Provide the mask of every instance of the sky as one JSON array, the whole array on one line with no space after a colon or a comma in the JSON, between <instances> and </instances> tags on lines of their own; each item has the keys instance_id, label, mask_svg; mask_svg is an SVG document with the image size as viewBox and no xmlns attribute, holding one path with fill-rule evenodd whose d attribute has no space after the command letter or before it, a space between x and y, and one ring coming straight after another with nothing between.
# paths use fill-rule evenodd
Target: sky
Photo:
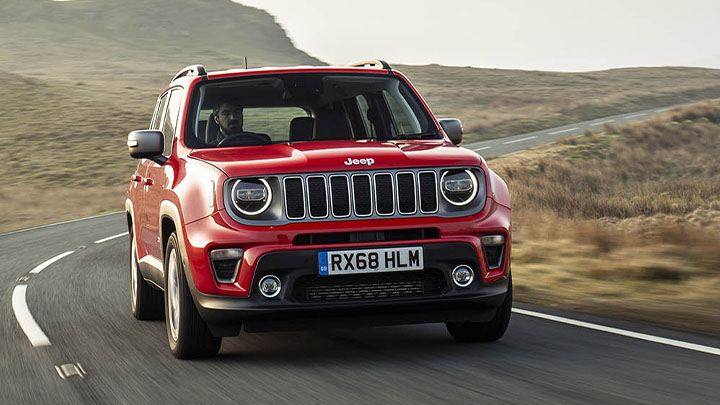
<instances>
[{"instance_id":1,"label":"sky","mask_svg":"<svg viewBox=\"0 0 720 405\"><path fill-rule=\"evenodd\" d=\"M359 60L380 59L403 64L426 64L562 71L583 71L632 66L696 66L720 68L720 0L689 0L679 1L657 0L462 0L423 1L374 0L232 0L239 3L263 9L272 14L283 27L296 47L330 64L344 64Z\"/></svg>"}]
</instances>

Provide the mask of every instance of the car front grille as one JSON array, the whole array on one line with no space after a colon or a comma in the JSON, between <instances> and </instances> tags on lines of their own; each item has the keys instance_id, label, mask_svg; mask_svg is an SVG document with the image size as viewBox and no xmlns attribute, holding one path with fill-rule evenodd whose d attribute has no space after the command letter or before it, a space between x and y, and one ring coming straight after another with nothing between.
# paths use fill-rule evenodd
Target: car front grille
<instances>
[{"instance_id":1,"label":"car front grille","mask_svg":"<svg viewBox=\"0 0 720 405\"><path fill-rule=\"evenodd\" d=\"M354 217L358 218L400 216L423 214L433 214L438 212L439 195L437 176L436 172L431 170L418 170L414 171L383 171L349 174L316 174L304 176L287 176L282 183L285 200L285 217L291 221Z\"/></svg>"},{"instance_id":2,"label":"car front grille","mask_svg":"<svg viewBox=\"0 0 720 405\"><path fill-rule=\"evenodd\" d=\"M295 283L293 293L296 300L303 302L347 301L369 299L380 299L431 295L443 293L446 287L445 279L439 270L429 270L348 275L336 276L325 276L321 277L316 275L300 277Z\"/></svg>"}]
</instances>

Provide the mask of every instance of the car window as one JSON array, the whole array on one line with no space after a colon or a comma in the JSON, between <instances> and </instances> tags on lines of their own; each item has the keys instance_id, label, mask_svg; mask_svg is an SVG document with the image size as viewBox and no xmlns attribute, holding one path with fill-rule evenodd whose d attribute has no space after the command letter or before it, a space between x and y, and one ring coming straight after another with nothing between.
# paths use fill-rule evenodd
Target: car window
<instances>
[{"instance_id":1,"label":"car window","mask_svg":"<svg viewBox=\"0 0 720 405\"><path fill-rule=\"evenodd\" d=\"M190 148L225 147L238 147L295 141L374 139L382 140L411 139L413 135L418 135L416 139L437 138L441 137L430 116L413 91L400 78L388 75L312 72L238 77L200 83L193 93L190 112L188 111L188 134L183 138ZM232 110L237 113L216 118L213 113ZM294 124L290 135L290 123L297 117L311 117ZM236 117L238 111L242 112L240 119Z\"/></svg>"},{"instance_id":2,"label":"car window","mask_svg":"<svg viewBox=\"0 0 720 405\"><path fill-rule=\"evenodd\" d=\"M168 94L166 93L161 96L158 101L153 117L150 127L150 129L155 130L160 130L160 127L168 98Z\"/></svg>"},{"instance_id":3,"label":"car window","mask_svg":"<svg viewBox=\"0 0 720 405\"><path fill-rule=\"evenodd\" d=\"M377 136L375 128L368 115L369 109L369 104L367 99L365 95L360 95L356 97L356 100L360 113L364 128L369 138L376 138Z\"/></svg>"},{"instance_id":4,"label":"car window","mask_svg":"<svg viewBox=\"0 0 720 405\"><path fill-rule=\"evenodd\" d=\"M178 89L171 91L167 105L163 123L164 147L163 156L169 156L172 149L172 144L177 126L179 111L181 106L182 92Z\"/></svg>"},{"instance_id":5,"label":"car window","mask_svg":"<svg viewBox=\"0 0 720 405\"><path fill-rule=\"evenodd\" d=\"M407 103L402 99L394 97L387 91L383 89L383 96L389 108L395 128L398 134L403 135L407 135L419 133L421 132L420 124Z\"/></svg>"},{"instance_id":6,"label":"car window","mask_svg":"<svg viewBox=\"0 0 720 405\"><path fill-rule=\"evenodd\" d=\"M249 132L260 133L269 135L272 141L277 142L287 141L289 132L290 122L297 117L305 117L309 116L307 111L298 107L270 107L266 108L258 107L253 108L245 108L243 111L243 119L244 123L243 130Z\"/></svg>"}]
</instances>

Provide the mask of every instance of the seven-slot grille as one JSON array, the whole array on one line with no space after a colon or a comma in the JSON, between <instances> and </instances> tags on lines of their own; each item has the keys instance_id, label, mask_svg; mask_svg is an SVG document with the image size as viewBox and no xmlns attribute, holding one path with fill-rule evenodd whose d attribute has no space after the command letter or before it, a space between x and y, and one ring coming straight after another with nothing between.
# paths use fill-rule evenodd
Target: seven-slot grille
<instances>
[{"instance_id":1,"label":"seven-slot grille","mask_svg":"<svg viewBox=\"0 0 720 405\"><path fill-rule=\"evenodd\" d=\"M296 176L288 176L283 179L285 199L285 215L290 220L334 218L361 217L424 214L432 214L438 212L438 178L434 171L422 170L417 172L409 171L344 174Z\"/></svg>"}]
</instances>

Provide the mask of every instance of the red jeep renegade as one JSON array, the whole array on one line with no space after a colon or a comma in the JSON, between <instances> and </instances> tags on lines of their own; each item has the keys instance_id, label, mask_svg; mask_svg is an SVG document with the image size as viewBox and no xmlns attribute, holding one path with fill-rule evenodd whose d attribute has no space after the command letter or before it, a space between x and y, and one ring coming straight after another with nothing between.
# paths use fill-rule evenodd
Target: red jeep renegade
<instances>
[{"instance_id":1,"label":"red jeep renegade","mask_svg":"<svg viewBox=\"0 0 720 405\"><path fill-rule=\"evenodd\" d=\"M131 157L140 159L127 193L126 208L130 238L131 306L137 319L165 318L170 350L178 358L216 355L223 337L252 332L308 328L444 322L456 341L495 341L505 333L511 313L512 295L510 269L510 202L507 186L476 153L456 146L462 139L462 126L458 119L436 119L407 78L380 60L339 67L305 67L228 70L208 73L200 64L182 69L158 99L149 130L130 132L127 143Z\"/></svg>"}]
</instances>

